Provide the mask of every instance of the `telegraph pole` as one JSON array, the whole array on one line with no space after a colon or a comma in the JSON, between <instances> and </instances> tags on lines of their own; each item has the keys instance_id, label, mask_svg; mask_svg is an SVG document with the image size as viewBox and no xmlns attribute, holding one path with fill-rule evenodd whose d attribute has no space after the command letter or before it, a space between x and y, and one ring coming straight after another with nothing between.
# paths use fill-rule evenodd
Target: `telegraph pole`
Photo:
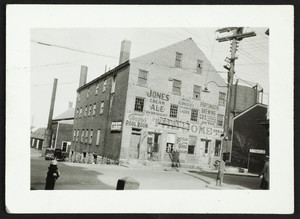
<instances>
[{"instance_id":1,"label":"telegraph pole","mask_svg":"<svg viewBox=\"0 0 300 219\"><path fill-rule=\"evenodd\" d=\"M53 87L51 101L49 114L48 121L47 129L45 131L44 141L42 149L42 157L44 157L46 149L47 148L51 146L51 137L52 133L51 128L53 114L54 108L55 98L56 94L57 84L58 79L56 78L55 78L53 83Z\"/></svg>"},{"instance_id":2,"label":"telegraph pole","mask_svg":"<svg viewBox=\"0 0 300 219\"><path fill-rule=\"evenodd\" d=\"M226 61L228 62L229 66L225 65L224 68L228 70L227 82L228 82L227 90L226 105L225 111L224 128L224 136L223 141L222 148L221 152L224 153L225 152L229 152L229 141L231 141L231 135L232 130L230 130L230 117L231 97L232 89L234 73L235 73L234 69L235 67L236 53L238 45L238 42L245 38L249 37L256 36L255 32L251 32L243 33L243 27L229 27L225 28L219 29L216 32L222 33L227 32L232 32L232 35L230 36L221 37L216 39L219 42L231 41L231 55L229 59L227 56Z\"/></svg>"}]
</instances>

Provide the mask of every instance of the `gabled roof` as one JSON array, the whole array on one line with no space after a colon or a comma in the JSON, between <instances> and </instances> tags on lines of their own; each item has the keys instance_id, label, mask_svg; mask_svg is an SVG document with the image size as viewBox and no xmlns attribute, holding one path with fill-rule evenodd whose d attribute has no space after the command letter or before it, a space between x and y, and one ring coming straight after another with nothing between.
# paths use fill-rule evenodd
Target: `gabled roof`
<instances>
[{"instance_id":1,"label":"gabled roof","mask_svg":"<svg viewBox=\"0 0 300 219\"><path fill-rule=\"evenodd\" d=\"M69 109L56 117L51 121L69 120L74 119L75 109L76 108L69 108Z\"/></svg>"},{"instance_id":2,"label":"gabled roof","mask_svg":"<svg viewBox=\"0 0 300 219\"><path fill-rule=\"evenodd\" d=\"M238 115L233 118L233 120L237 119L238 118L243 115L244 115L248 112L257 107L262 107L267 108L268 106L264 104L262 104L258 103L254 105L245 110Z\"/></svg>"},{"instance_id":3,"label":"gabled roof","mask_svg":"<svg viewBox=\"0 0 300 219\"><path fill-rule=\"evenodd\" d=\"M44 136L46 128L39 128L32 133L31 134L31 138L42 139L44 139Z\"/></svg>"}]
</instances>

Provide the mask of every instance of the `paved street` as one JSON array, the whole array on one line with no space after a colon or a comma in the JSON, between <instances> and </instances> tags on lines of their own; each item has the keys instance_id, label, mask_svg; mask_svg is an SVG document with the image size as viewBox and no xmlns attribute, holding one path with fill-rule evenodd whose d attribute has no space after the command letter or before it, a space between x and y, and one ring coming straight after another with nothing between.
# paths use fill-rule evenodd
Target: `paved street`
<instances>
[{"instance_id":1,"label":"paved street","mask_svg":"<svg viewBox=\"0 0 300 219\"><path fill-rule=\"evenodd\" d=\"M61 174L56 182L55 187L56 190L115 190L118 179L125 177L132 177L140 183L140 189L156 189L154 190L182 189L259 189L260 179L256 177L225 175L224 180L224 186L220 187L216 187L215 184L216 174L193 171L189 171L185 169L165 168L130 168L122 166L113 165L87 164L64 162L58 162L58 169ZM40 154L36 154L31 157L31 190L43 190L45 186L45 180L50 162L45 160L38 155Z\"/></svg>"}]
</instances>

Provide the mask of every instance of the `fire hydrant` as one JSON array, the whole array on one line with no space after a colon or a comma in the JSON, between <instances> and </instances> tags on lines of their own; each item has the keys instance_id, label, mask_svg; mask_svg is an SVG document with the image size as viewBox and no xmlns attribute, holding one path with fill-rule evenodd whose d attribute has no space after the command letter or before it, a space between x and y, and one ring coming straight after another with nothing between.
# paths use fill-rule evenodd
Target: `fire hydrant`
<instances>
[{"instance_id":1,"label":"fire hydrant","mask_svg":"<svg viewBox=\"0 0 300 219\"><path fill-rule=\"evenodd\" d=\"M45 190L54 190L55 182L60 175L60 171L59 173L57 166L57 162L56 160L52 160L49 167L48 166L48 170L46 180Z\"/></svg>"}]
</instances>

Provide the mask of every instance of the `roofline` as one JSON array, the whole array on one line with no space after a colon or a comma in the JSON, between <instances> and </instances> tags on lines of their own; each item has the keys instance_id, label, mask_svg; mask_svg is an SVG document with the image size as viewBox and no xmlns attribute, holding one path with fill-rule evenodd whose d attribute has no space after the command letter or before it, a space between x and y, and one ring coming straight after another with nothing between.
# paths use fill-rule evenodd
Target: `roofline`
<instances>
[{"instance_id":1,"label":"roofline","mask_svg":"<svg viewBox=\"0 0 300 219\"><path fill-rule=\"evenodd\" d=\"M241 113L233 118L233 120L234 120L246 113L256 107L259 106L267 108L269 106L264 104L258 103L255 104L250 107L246 109Z\"/></svg>"},{"instance_id":2,"label":"roofline","mask_svg":"<svg viewBox=\"0 0 300 219\"><path fill-rule=\"evenodd\" d=\"M121 69L126 66L130 64L129 62L130 60L127 61L119 65L113 69L101 75L93 80L78 88L77 91L78 92L83 89L89 86L97 81L102 79L116 72L116 71Z\"/></svg>"},{"instance_id":3,"label":"roofline","mask_svg":"<svg viewBox=\"0 0 300 219\"><path fill-rule=\"evenodd\" d=\"M70 117L70 118L56 119L53 119L52 122L58 122L66 120L74 120L74 117Z\"/></svg>"}]
</instances>

